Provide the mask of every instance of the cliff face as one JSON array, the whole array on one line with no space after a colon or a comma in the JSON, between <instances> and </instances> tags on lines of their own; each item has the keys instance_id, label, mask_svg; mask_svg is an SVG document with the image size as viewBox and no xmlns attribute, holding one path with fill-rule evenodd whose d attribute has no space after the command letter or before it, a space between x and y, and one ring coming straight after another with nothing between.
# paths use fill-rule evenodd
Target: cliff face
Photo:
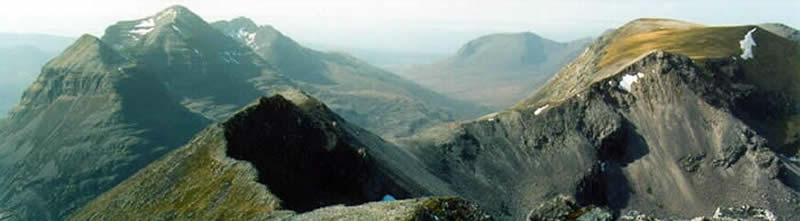
<instances>
[{"instance_id":1,"label":"cliff face","mask_svg":"<svg viewBox=\"0 0 800 221\"><path fill-rule=\"evenodd\" d=\"M149 166L74 214L73 220L99 219L213 219L260 220L269 219L324 220L331 217L392 218L408 219L433 215L446 218L488 219L476 206L462 200L449 198L433 198L368 204L355 207L332 207L314 210L320 208L338 204L355 205L381 200L386 194L401 198L452 193L440 180L424 170L412 155L341 119L319 102L298 91L290 90L268 98L264 98L245 108L223 123L215 125L198 134L191 142Z\"/></svg>"}]
</instances>

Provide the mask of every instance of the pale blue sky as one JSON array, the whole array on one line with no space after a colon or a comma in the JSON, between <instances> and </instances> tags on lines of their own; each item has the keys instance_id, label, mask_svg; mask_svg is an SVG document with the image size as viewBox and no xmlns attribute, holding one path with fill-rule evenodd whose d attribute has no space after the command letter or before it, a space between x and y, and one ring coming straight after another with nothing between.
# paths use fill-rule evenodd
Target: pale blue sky
<instances>
[{"instance_id":1,"label":"pale blue sky","mask_svg":"<svg viewBox=\"0 0 800 221\"><path fill-rule=\"evenodd\" d=\"M209 21L244 16L249 17L261 24L271 24L283 32L301 42L333 46L432 52L452 52L468 40L489 33L531 31L555 40L564 41L598 34L606 29L616 27L636 18L645 17L664 17L714 25L728 25L770 22L781 22L797 28L800 24L800 0L756 1L721 0L704 1L688 0L667 0L628 1L622 0L584 1L454 0L450 1L424 0L385 1L373 0L302 0L280 1L258 0L227 0L223 1L199 0L77 0L63 1L41 0L5 1L0 11L0 32L44 33L75 36L85 33L101 35L105 27L117 21L145 17L171 5L178 4L185 5Z\"/></svg>"}]
</instances>

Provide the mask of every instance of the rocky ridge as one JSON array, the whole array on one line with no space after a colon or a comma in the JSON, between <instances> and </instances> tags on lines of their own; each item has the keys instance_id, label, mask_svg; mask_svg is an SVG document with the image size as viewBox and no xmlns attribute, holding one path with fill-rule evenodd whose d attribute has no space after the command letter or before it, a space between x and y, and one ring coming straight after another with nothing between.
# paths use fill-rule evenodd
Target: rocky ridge
<instances>
[{"instance_id":1,"label":"rocky ridge","mask_svg":"<svg viewBox=\"0 0 800 221\"><path fill-rule=\"evenodd\" d=\"M319 102L297 90L287 90L269 98L264 98L245 108L225 122L210 127L202 132L188 144L147 167L120 185L90 203L72 216L72 220L143 219L211 219L264 220L323 220L334 218L429 220L433 218L481 220L491 219L471 203L459 199L442 197L371 203L353 207L331 206L340 204L356 205L379 200L387 194L400 198L451 193L442 182L424 170L409 153L384 142L380 138L341 119Z\"/></svg>"}]
</instances>

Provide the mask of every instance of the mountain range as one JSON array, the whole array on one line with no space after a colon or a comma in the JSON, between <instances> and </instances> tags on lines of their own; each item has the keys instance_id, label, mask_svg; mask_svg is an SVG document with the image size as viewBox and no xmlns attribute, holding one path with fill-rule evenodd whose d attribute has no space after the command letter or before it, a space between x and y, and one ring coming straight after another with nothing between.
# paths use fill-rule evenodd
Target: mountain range
<instances>
[{"instance_id":1,"label":"mountain range","mask_svg":"<svg viewBox=\"0 0 800 221\"><path fill-rule=\"evenodd\" d=\"M483 108L447 98L345 55L320 53L301 47L285 37L280 38L274 50L256 50L240 39L231 36L221 27L215 27L184 7L176 5L144 19L119 22L107 28L102 38L84 35L43 67L39 76L25 91L20 102L0 124L0 198L3 202L0 212L24 220L35 219L56 220L65 218L71 211L124 180L143 167L185 143L196 133L211 123L223 121L256 98L289 87L303 88L320 97L345 118L388 138L411 133L432 124L478 115ZM256 37L262 43L271 43L268 33ZM309 70L299 66L307 60L315 65ZM285 59L273 60L279 53L286 53Z\"/></svg>"},{"instance_id":2,"label":"mountain range","mask_svg":"<svg viewBox=\"0 0 800 221\"><path fill-rule=\"evenodd\" d=\"M529 32L517 33L494 34L483 36L469 42L460 48L456 54L444 60L426 65L422 65L405 70L400 74L422 85L452 97L485 105L497 110L508 107L532 93L541 86L563 66L568 63L580 54L591 40L587 38L564 43L556 42Z\"/></svg>"},{"instance_id":3,"label":"mountain range","mask_svg":"<svg viewBox=\"0 0 800 221\"><path fill-rule=\"evenodd\" d=\"M790 39L796 31L785 25L708 26L670 19L640 18L599 36L530 95L497 112L477 117L486 109L443 96L344 54L320 52L303 47L268 25L258 25L245 18L209 23L182 6L173 6L147 18L119 22L107 28L103 38L84 35L43 67L38 79L24 92L21 102L0 124L0 220L174 220L178 219L285 220L621 220L800 220L800 168L797 125L800 118L800 44ZM537 37L521 33L499 41L497 36L466 45L450 63L462 65L526 67L549 60L541 51L519 45L519 39L536 42Z\"/></svg>"},{"instance_id":4,"label":"mountain range","mask_svg":"<svg viewBox=\"0 0 800 221\"><path fill-rule=\"evenodd\" d=\"M270 203L253 212L239 213L241 219L323 219L334 217L385 219L416 219L382 210L387 202L368 203L358 208L331 205L355 205L379 200L383 194L403 199L437 195L456 195L474 203L496 220L758 220L797 219L798 171L792 124L796 112L793 80L800 72L796 57L800 55L800 45L757 26L714 27L667 19L638 19L603 35L536 93L511 108L470 121L445 123L388 145L327 111L324 105L297 91L262 99L236 116L259 115L263 117L232 118L229 122L208 129L188 145L170 155L82 208L73 218L100 217L151 212L150 205L163 205L190 195L196 204L181 204L154 212L147 219L198 216L211 219L219 216L217 208L238 208L234 202L212 200L233 185L252 185L257 176L260 202ZM194 153L230 165L249 160L257 172L234 172L229 176L217 176L190 170L171 170L170 165L189 164ZM215 181L186 187L161 180L193 180L216 176ZM456 217L480 220L473 210L441 208ZM169 197L163 199L150 196L163 190ZM225 153L208 147L225 146ZM299 114L298 121L282 120ZM194 187L204 195L191 194Z\"/></svg>"}]
</instances>

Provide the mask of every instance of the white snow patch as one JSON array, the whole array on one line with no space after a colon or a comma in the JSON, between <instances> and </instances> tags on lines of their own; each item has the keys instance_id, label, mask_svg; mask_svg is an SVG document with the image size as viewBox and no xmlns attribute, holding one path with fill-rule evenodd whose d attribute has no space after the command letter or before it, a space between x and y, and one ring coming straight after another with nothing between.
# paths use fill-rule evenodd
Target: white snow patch
<instances>
[{"instance_id":1,"label":"white snow patch","mask_svg":"<svg viewBox=\"0 0 800 221\"><path fill-rule=\"evenodd\" d=\"M245 31L244 29L240 29L237 33L237 37L245 41L248 46L255 49L257 48L257 44L256 44L255 40L257 33Z\"/></svg>"},{"instance_id":2,"label":"white snow patch","mask_svg":"<svg viewBox=\"0 0 800 221\"><path fill-rule=\"evenodd\" d=\"M134 27L136 28L150 28L155 26L155 22L153 18L149 18L149 19L144 20L139 23Z\"/></svg>"},{"instance_id":3,"label":"white snow patch","mask_svg":"<svg viewBox=\"0 0 800 221\"><path fill-rule=\"evenodd\" d=\"M633 84L639 80L639 79L644 77L643 73L640 72L636 74L625 74L620 82L619 87L624 90L630 92L631 90L632 84Z\"/></svg>"},{"instance_id":4,"label":"white snow patch","mask_svg":"<svg viewBox=\"0 0 800 221\"><path fill-rule=\"evenodd\" d=\"M541 107L536 109L534 112L535 115L538 115L546 109L549 108L549 104L545 105Z\"/></svg>"},{"instance_id":5,"label":"white snow patch","mask_svg":"<svg viewBox=\"0 0 800 221\"><path fill-rule=\"evenodd\" d=\"M752 35L757 29L758 28L754 28L748 32L744 37L744 39L739 42L740 46L743 52L740 56L742 59L747 60L753 58L754 58L753 49L753 47L757 45Z\"/></svg>"},{"instance_id":6,"label":"white snow patch","mask_svg":"<svg viewBox=\"0 0 800 221\"><path fill-rule=\"evenodd\" d=\"M153 18L149 18L149 19L144 20L134 26L133 30L129 31L131 33L139 35L145 35L152 31L153 30L155 26L155 22ZM137 39L136 39L134 40L139 40Z\"/></svg>"}]
</instances>

